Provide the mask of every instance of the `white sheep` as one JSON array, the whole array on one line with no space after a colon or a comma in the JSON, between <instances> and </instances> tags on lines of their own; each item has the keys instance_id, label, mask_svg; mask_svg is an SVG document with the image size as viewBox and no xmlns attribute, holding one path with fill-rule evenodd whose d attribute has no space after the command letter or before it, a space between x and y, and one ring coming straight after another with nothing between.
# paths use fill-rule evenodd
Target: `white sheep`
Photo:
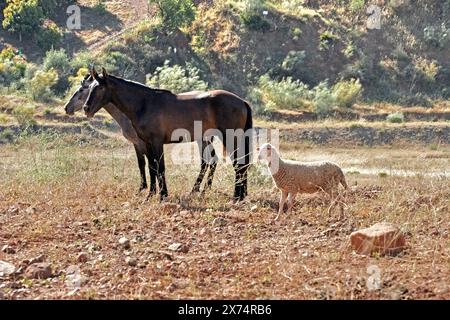
<instances>
[{"instance_id":1,"label":"white sheep","mask_svg":"<svg viewBox=\"0 0 450 320\"><path fill-rule=\"evenodd\" d=\"M336 199L333 200L334 192L338 192L339 183L343 185L346 190L348 187L342 169L337 165L331 162L326 161L310 162L300 162L281 159L277 149L269 143L265 143L258 149L259 153L258 160L264 160L266 161L276 186L280 189L281 195L278 213L275 219L277 221L283 210L287 198L288 206L287 213L290 214L297 193L314 193L318 191L325 191L330 197L331 204L328 210L329 215L332 208L336 203ZM343 209L341 206L341 216Z\"/></svg>"}]
</instances>

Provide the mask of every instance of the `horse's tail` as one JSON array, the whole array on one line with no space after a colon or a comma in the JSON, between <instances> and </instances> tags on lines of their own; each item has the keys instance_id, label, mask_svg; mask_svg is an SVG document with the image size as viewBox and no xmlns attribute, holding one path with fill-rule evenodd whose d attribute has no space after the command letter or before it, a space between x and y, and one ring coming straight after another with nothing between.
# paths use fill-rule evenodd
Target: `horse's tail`
<instances>
[{"instance_id":1,"label":"horse's tail","mask_svg":"<svg viewBox=\"0 0 450 320\"><path fill-rule=\"evenodd\" d=\"M247 137L245 143L247 145L245 146L246 150L245 149L246 155L246 163L249 164L252 162L252 154L253 132L253 128L252 111L251 107L247 101L244 101L247 111L247 116L245 126L244 128L245 136L248 137L248 143L247 141Z\"/></svg>"},{"instance_id":2,"label":"horse's tail","mask_svg":"<svg viewBox=\"0 0 450 320\"><path fill-rule=\"evenodd\" d=\"M252 128L253 128L252 114L252 110L248 102L246 101L244 101L245 107L246 105L247 113L247 117L244 129L244 131L246 131Z\"/></svg>"}]
</instances>

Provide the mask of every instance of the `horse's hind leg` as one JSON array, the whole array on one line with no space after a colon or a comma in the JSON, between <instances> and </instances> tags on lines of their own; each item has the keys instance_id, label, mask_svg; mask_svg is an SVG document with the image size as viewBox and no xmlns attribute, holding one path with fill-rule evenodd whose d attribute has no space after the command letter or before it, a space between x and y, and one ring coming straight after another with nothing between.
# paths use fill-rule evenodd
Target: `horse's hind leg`
<instances>
[{"instance_id":1,"label":"horse's hind leg","mask_svg":"<svg viewBox=\"0 0 450 320\"><path fill-rule=\"evenodd\" d=\"M205 160L204 155L204 151L207 145L207 142L203 141L202 142L198 142L199 152L200 153L201 165L200 171L193 188L192 193L200 191L200 187L203 180L205 174L208 168L208 164Z\"/></svg>"},{"instance_id":2,"label":"horse's hind leg","mask_svg":"<svg viewBox=\"0 0 450 320\"><path fill-rule=\"evenodd\" d=\"M165 165L163 147L162 143L157 142L155 143L151 143L147 144L147 156L149 160L150 169L156 176L158 180L159 187L160 193L160 198L161 202L168 194L167 187L165 179ZM152 196L150 192L149 197Z\"/></svg>"}]
</instances>

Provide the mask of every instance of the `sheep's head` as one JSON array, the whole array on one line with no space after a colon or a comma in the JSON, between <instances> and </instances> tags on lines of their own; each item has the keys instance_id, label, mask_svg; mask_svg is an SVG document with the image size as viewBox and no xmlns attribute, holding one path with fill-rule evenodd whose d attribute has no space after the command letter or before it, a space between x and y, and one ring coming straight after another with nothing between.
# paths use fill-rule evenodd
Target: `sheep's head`
<instances>
[{"instance_id":1,"label":"sheep's head","mask_svg":"<svg viewBox=\"0 0 450 320\"><path fill-rule=\"evenodd\" d=\"M271 160L274 160L274 156L275 156L278 154L276 148L269 143L264 143L264 144L260 146L257 150L259 152L258 157L258 159L259 161L264 160L268 162L269 163L274 162Z\"/></svg>"}]
</instances>

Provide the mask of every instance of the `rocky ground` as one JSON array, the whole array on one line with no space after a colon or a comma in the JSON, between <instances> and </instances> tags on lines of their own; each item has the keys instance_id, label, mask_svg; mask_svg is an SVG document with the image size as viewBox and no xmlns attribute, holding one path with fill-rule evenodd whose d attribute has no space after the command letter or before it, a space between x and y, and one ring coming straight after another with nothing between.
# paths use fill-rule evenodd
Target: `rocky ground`
<instances>
[{"instance_id":1,"label":"rocky ground","mask_svg":"<svg viewBox=\"0 0 450 320\"><path fill-rule=\"evenodd\" d=\"M337 211L330 218L326 213L328 206L325 198L321 194L300 196L292 214L277 223L273 222L279 196L261 165L254 165L250 175L250 195L243 203L235 204L231 201L233 175L230 166L221 164L217 171L213 189L202 196L188 194L198 171L198 165L176 166L170 163L167 168L170 197L163 205L155 198L145 202L146 194L137 194L138 176L130 146L116 141L91 142L69 137L31 137L0 148L0 299L172 299L176 298L299 299L450 299L449 267L450 193L448 177L431 177L420 173L448 168L448 147L440 146L438 150L415 146L407 150L366 148L342 149L292 145L281 149L287 157L308 159L331 158L346 168L354 165L357 158L362 167L371 167L383 163L389 166L417 170L417 176L366 174L345 170L350 187L345 199L345 216L341 221ZM406 247L395 255L360 255L350 245L349 237L352 232L383 221L398 225L406 239Z\"/></svg>"}]
</instances>

